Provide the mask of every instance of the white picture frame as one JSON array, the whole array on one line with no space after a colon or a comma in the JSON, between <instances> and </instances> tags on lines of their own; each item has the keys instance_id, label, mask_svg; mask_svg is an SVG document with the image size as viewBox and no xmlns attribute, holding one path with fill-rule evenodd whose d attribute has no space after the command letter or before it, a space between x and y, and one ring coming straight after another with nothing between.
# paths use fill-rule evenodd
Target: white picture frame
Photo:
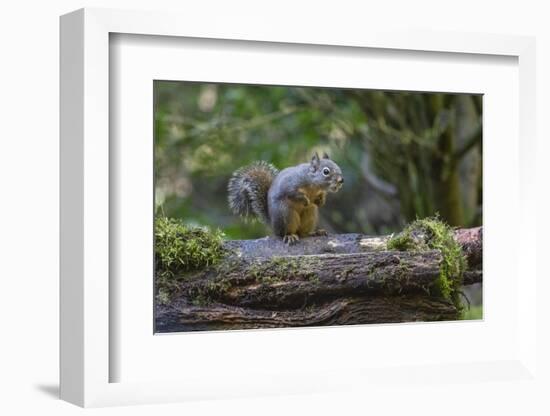
<instances>
[{"instance_id":1,"label":"white picture frame","mask_svg":"<svg viewBox=\"0 0 550 416\"><path fill-rule=\"evenodd\" d=\"M277 24L257 26L243 19L236 32L235 23L221 19L208 26L190 16L174 14L100 9L83 9L64 16L61 20L61 323L60 355L61 363L61 398L81 406L98 406L179 401L201 398L238 397L271 394L292 394L367 388L371 390L397 379L406 384L416 380L427 389L433 380L449 380L439 374L452 371L455 381L479 383L486 379L537 383L535 297L537 272L526 242L535 241L536 217L524 214L534 212L534 190L529 180L534 171L535 112L535 40L528 37L463 33L400 32L369 29L357 33L344 31L329 35L320 26L303 33L296 27L285 27L284 31ZM111 293L116 290L109 279L117 259L110 258L110 228L119 217L111 215L110 172L117 170L110 155L110 84L109 59L111 34L119 34L257 42L277 43L283 51L286 45L330 45L334 50L350 48L433 52L439 54L467 54L474 60L477 55L496 55L516 58L519 71L519 101L517 118L519 127L518 194L516 243L512 248L517 264L526 275L516 298L517 312L514 316L521 322L513 338L518 344L494 361L451 360L437 364L418 361L410 378L411 366L404 369L372 366L353 368L348 366L323 368L318 372L307 370L271 372L253 380L222 374L216 382L206 376L216 369L177 381L164 380L131 382L113 381L112 366L120 358L112 347L112 311L117 309ZM322 339L323 333L305 330L303 337ZM274 331L268 337L282 337L283 332ZM483 373L471 381L466 374ZM403 335L412 327L403 326Z\"/></svg>"}]
</instances>

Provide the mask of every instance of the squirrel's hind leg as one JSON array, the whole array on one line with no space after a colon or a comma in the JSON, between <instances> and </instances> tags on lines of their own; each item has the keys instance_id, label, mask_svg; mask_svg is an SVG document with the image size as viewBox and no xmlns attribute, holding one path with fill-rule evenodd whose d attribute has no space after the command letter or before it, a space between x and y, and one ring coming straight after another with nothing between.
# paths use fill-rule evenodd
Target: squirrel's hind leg
<instances>
[{"instance_id":1,"label":"squirrel's hind leg","mask_svg":"<svg viewBox=\"0 0 550 416\"><path fill-rule=\"evenodd\" d=\"M270 206L270 213L271 223L274 234L282 238L284 243L291 245L295 243L299 240L298 231L300 224L300 215L293 209L291 207L280 204L275 208Z\"/></svg>"},{"instance_id":2,"label":"squirrel's hind leg","mask_svg":"<svg viewBox=\"0 0 550 416\"><path fill-rule=\"evenodd\" d=\"M300 220L300 224L299 228L297 232L300 237L305 237L313 235L317 226L318 218L318 209L316 205L312 204L307 207L301 212Z\"/></svg>"},{"instance_id":3,"label":"squirrel's hind leg","mask_svg":"<svg viewBox=\"0 0 550 416\"><path fill-rule=\"evenodd\" d=\"M317 229L318 217L318 210L317 205L310 205L302 212L301 216L301 220L300 227L297 234L301 237L310 236L327 236L328 234L325 230L321 229Z\"/></svg>"}]
</instances>

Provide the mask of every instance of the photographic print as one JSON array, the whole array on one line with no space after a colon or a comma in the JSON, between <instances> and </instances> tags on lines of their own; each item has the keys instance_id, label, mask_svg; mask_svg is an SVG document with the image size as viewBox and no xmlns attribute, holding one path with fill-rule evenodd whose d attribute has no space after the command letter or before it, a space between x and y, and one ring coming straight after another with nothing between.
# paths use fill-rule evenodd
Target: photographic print
<instances>
[{"instance_id":1,"label":"photographic print","mask_svg":"<svg viewBox=\"0 0 550 416\"><path fill-rule=\"evenodd\" d=\"M482 319L482 95L470 94L210 83L155 80L154 85L154 140L155 200L154 243L155 332L178 332L463 320Z\"/></svg>"}]
</instances>

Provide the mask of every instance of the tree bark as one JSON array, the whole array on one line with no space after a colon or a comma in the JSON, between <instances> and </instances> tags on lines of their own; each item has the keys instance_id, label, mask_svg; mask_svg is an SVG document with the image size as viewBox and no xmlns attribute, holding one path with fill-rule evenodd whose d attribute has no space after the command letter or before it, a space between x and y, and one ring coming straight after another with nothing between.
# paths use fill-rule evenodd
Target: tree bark
<instances>
[{"instance_id":1,"label":"tree bark","mask_svg":"<svg viewBox=\"0 0 550 416\"><path fill-rule=\"evenodd\" d=\"M156 332L167 332L242 329L343 325L382 323L453 320L457 318L457 310L453 304L443 299L434 299L419 295L401 295L390 297L351 297L335 300L319 305L314 305L299 309L289 310L269 310L248 308L217 303L204 306L191 305L184 302L179 302L166 306L160 306L156 321Z\"/></svg>"}]
</instances>

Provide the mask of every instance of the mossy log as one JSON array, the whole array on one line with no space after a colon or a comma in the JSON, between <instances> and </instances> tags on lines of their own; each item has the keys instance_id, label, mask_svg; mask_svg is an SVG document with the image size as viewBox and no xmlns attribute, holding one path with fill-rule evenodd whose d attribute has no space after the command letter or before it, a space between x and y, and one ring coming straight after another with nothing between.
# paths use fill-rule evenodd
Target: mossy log
<instances>
[{"instance_id":1,"label":"mossy log","mask_svg":"<svg viewBox=\"0 0 550 416\"><path fill-rule=\"evenodd\" d=\"M326 254L299 256L280 256L268 258L248 258L234 259L218 267L194 274L190 274L178 287L179 295L191 299L196 299L201 297L231 305L265 309L298 308L309 303L323 302L324 299L366 294L396 295L402 293L427 291L439 276L439 268L442 258L438 251L415 253L393 251L339 254Z\"/></svg>"},{"instance_id":2,"label":"mossy log","mask_svg":"<svg viewBox=\"0 0 550 416\"><path fill-rule=\"evenodd\" d=\"M226 241L225 247L243 257L249 257L253 258L279 256L298 256L328 253L336 254L355 253L369 251L381 251L386 249L386 243L391 236L371 236L363 234L350 233L319 237L304 238L297 244L289 246L283 243L280 238L268 237L252 240L236 240ZM481 269L482 261L482 227L454 230L454 237L461 246L471 269Z\"/></svg>"},{"instance_id":3,"label":"mossy log","mask_svg":"<svg viewBox=\"0 0 550 416\"><path fill-rule=\"evenodd\" d=\"M445 320L459 319L460 311L450 300L432 295L441 271L442 255L438 250L418 251L385 251L387 237L369 237L358 233L307 238L290 247L271 237L255 240L229 241L224 244L230 254L218 265L181 276L171 299L167 304L158 304L156 310L156 331L161 332L228 329L311 326ZM461 245L469 266L463 276L465 285L481 281L482 229L455 230L455 238Z\"/></svg>"}]
</instances>

